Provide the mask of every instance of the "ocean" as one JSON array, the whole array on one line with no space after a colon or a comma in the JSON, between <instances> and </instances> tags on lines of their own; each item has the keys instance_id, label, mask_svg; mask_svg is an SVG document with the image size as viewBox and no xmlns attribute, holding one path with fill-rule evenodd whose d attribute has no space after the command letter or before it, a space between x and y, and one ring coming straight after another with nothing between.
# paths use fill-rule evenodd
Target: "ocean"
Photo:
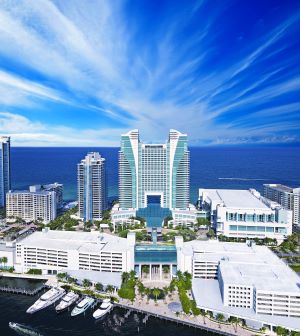
<instances>
[{"instance_id":1,"label":"ocean","mask_svg":"<svg viewBox=\"0 0 300 336\"><path fill-rule=\"evenodd\" d=\"M228 188L245 189L254 188L262 192L263 183L280 183L295 187L300 186L300 148L293 147L190 147L190 184L191 202L197 202L199 188ZM77 164L89 151L98 151L107 160L108 192L110 199L118 198L118 148L96 147L92 148L64 148L58 147L54 148L30 147L11 147L12 189L27 189L29 185L56 182L64 183L64 200L76 200L76 182Z\"/></svg>"}]
</instances>

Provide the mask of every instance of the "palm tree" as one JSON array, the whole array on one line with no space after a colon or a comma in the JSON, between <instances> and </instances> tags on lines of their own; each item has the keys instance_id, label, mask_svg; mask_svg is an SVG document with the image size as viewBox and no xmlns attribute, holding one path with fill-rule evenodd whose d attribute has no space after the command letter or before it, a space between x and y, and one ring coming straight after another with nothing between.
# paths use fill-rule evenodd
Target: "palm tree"
<instances>
[{"instance_id":1,"label":"palm tree","mask_svg":"<svg viewBox=\"0 0 300 336\"><path fill-rule=\"evenodd\" d=\"M136 276L136 272L133 270L131 270L129 274L129 275L131 279L135 279Z\"/></svg>"},{"instance_id":2,"label":"palm tree","mask_svg":"<svg viewBox=\"0 0 300 336\"><path fill-rule=\"evenodd\" d=\"M2 260L2 261L5 266L3 267L6 267L7 261L7 257L3 257Z\"/></svg>"},{"instance_id":3,"label":"palm tree","mask_svg":"<svg viewBox=\"0 0 300 336\"><path fill-rule=\"evenodd\" d=\"M164 289L163 290L165 302L166 302L166 299L169 292L169 288L170 287L166 286L162 288Z\"/></svg>"},{"instance_id":4,"label":"palm tree","mask_svg":"<svg viewBox=\"0 0 300 336\"><path fill-rule=\"evenodd\" d=\"M216 318L218 322L219 320L219 328L221 328L221 322L225 321L224 320L224 315L220 313L218 314L217 314Z\"/></svg>"},{"instance_id":5,"label":"palm tree","mask_svg":"<svg viewBox=\"0 0 300 336\"><path fill-rule=\"evenodd\" d=\"M97 284L96 282L95 288L96 290L102 292L103 290L103 284L98 282Z\"/></svg>"},{"instance_id":6,"label":"palm tree","mask_svg":"<svg viewBox=\"0 0 300 336\"><path fill-rule=\"evenodd\" d=\"M3 259L1 256L0 261L0 269L2 267Z\"/></svg>"},{"instance_id":7,"label":"palm tree","mask_svg":"<svg viewBox=\"0 0 300 336\"><path fill-rule=\"evenodd\" d=\"M83 286L86 287L90 287L91 283L88 279L84 279L82 282Z\"/></svg>"},{"instance_id":8,"label":"palm tree","mask_svg":"<svg viewBox=\"0 0 300 336\"><path fill-rule=\"evenodd\" d=\"M129 273L127 272L123 272L122 275L122 283L126 283L129 279Z\"/></svg>"},{"instance_id":9,"label":"palm tree","mask_svg":"<svg viewBox=\"0 0 300 336\"><path fill-rule=\"evenodd\" d=\"M145 288L145 293L147 297L147 305L149 302L151 292L150 288Z\"/></svg>"},{"instance_id":10,"label":"palm tree","mask_svg":"<svg viewBox=\"0 0 300 336\"><path fill-rule=\"evenodd\" d=\"M66 279L67 275L67 273L59 273L56 275L59 280L63 280Z\"/></svg>"},{"instance_id":11,"label":"palm tree","mask_svg":"<svg viewBox=\"0 0 300 336\"><path fill-rule=\"evenodd\" d=\"M155 297L155 302L157 302L157 298L160 294L161 293L159 288L154 288L152 291L152 293Z\"/></svg>"},{"instance_id":12,"label":"palm tree","mask_svg":"<svg viewBox=\"0 0 300 336\"><path fill-rule=\"evenodd\" d=\"M137 285L138 286L138 290L142 298L143 298L143 297L145 293L146 288L145 287L141 281L139 281Z\"/></svg>"},{"instance_id":13,"label":"palm tree","mask_svg":"<svg viewBox=\"0 0 300 336\"><path fill-rule=\"evenodd\" d=\"M205 310L204 309L200 309L200 314L203 318L203 323L206 324L206 322L205 318L207 314Z\"/></svg>"},{"instance_id":14,"label":"palm tree","mask_svg":"<svg viewBox=\"0 0 300 336\"><path fill-rule=\"evenodd\" d=\"M106 290L108 293L112 293L114 291L114 287L112 285L108 285L106 288Z\"/></svg>"},{"instance_id":15,"label":"palm tree","mask_svg":"<svg viewBox=\"0 0 300 336\"><path fill-rule=\"evenodd\" d=\"M237 328L238 324L240 321L240 319L238 317L232 316L229 318L229 322L231 322L234 326L235 332L237 332Z\"/></svg>"}]
</instances>

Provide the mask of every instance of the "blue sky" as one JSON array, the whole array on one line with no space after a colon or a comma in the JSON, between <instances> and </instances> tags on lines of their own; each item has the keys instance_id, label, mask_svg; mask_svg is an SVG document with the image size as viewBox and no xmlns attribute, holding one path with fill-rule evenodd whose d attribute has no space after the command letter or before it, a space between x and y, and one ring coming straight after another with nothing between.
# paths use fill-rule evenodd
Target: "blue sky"
<instances>
[{"instance_id":1,"label":"blue sky","mask_svg":"<svg viewBox=\"0 0 300 336\"><path fill-rule=\"evenodd\" d=\"M300 0L281 1L231 1L133 0L129 1L109 0L90 1L2 0L0 4L0 133L11 135L14 146L119 146L120 134L134 128L139 128L142 140L155 142L165 140L169 129L174 128L188 133L191 145L280 144L294 144L300 141Z\"/></svg>"}]
</instances>

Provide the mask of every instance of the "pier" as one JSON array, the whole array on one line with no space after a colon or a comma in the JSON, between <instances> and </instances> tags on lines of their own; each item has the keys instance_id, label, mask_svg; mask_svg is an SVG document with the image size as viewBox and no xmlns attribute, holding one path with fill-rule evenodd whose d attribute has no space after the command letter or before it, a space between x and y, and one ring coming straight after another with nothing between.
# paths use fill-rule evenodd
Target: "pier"
<instances>
[{"instance_id":1,"label":"pier","mask_svg":"<svg viewBox=\"0 0 300 336\"><path fill-rule=\"evenodd\" d=\"M45 284L41 285L41 286L31 290L29 289L20 288L4 287L0 287L0 292L3 292L15 294L20 294L33 296L35 295L43 289L46 288Z\"/></svg>"},{"instance_id":2,"label":"pier","mask_svg":"<svg viewBox=\"0 0 300 336\"><path fill-rule=\"evenodd\" d=\"M169 316L163 315L146 310L139 308L120 303L114 303L114 306L129 310L126 312L125 317L126 318L129 316L132 311L142 314L146 315L145 316L142 321L145 325L149 318L150 317L159 318L159 319L179 324L186 326L195 328L207 331L208 332L217 333L217 334L229 336L236 335L236 333L231 333L227 332L222 329L218 328L219 329L212 328L190 321L182 320L184 319Z\"/></svg>"}]
</instances>

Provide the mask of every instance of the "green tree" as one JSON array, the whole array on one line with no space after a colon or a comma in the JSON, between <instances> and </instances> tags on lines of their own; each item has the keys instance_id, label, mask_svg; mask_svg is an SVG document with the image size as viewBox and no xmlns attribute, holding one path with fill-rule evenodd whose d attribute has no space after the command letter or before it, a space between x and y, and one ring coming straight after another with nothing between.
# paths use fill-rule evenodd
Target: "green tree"
<instances>
[{"instance_id":1,"label":"green tree","mask_svg":"<svg viewBox=\"0 0 300 336\"><path fill-rule=\"evenodd\" d=\"M235 331L236 332L237 332L237 328L238 324L240 321L240 319L238 317L232 316L227 320L234 325Z\"/></svg>"},{"instance_id":2,"label":"green tree","mask_svg":"<svg viewBox=\"0 0 300 336\"><path fill-rule=\"evenodd\" d=\"M114 289L115 288L111 285L109 285L106 287L106 291L109 293L113 293Z\"/></svg>"},{"instance_id":3,"label":"green tree","mask_svg":"<svg viewBox=\"0 0 300 336\"><path fill-rule=\"evenodd\" d=\"M83 279L82 283L84 288L85 286L86 288L91 286L91 282L87 279Z\"/></svg>"},{"instance_id":4,"label":"green tree","mask_svg":"<svg viewBox=\"0 0 300 336\"><path fill-rule=\"evenodd\" d=\"M207 234L207 237L211 238L215 236L215 231L211 228L210 228Z\"/></svg>"},{"instance_id":5,"label":"green tree","mask_svg":"<svg viewBox=\"0 0 300 336\"><path fill-rule=\"evenodd\" d=\"M56 275L59 280L65 280L67 277L67 273L59 273Z\"/></svg>"},{"instance_id":6,"label":"green tree","mask_svg":"<svg viewBox=\"0 0 300 336\"><path fill-rule=\"evenodd\" d=\"M285 336L289 335L289 331L286 329L280 326L276 327L275 330L276 334L281 336Z\"/></svg>"},{"instance_id":7,"label":"green tree","mask_svg":"<svg viewBox=\"0 0 300 336\"><path fill-rule=\"evenodd\" d=\"M138 290L142 298L144 296L145 292L145 287L141 281L139 281L138 284Z\"/></svg>"},{"instance_id":8,"label":"green tree","mask_svg":"<svg viewBox=\"0 0 300 336\"><path fill-rule=\"evenodd\" d=\"M203 318L203 323L206 324L206 319L205 319L207 315L207 313L204 309L200 309L200 314Z\"/></svg>"},{"instance_id":9,"label":"green tree","mask_svg":"<svg viewBox=\"0 0 300 336\"><path fill-rule=\"evenodd\" d=\"M5 269L6 267L6 265L8 261L8 259L5 255L2 259L2 261L4 265Z\"/></svg>"},{"instance_id":10,"label":"green tree","mask_svg":"<svg viewBox=\"0 0 300 336\"><path fill-rule=\"evenodd\" d=\"M219 321L219 328L221 328L221 322L225 321L224 320L224 315L220 313L218 315L217 313L216 320Z\"/></svg>"},{"instance_id":11,"label":"green tree","mask_svg":"<svg viewBox=\"0 0 300 336\"><path fill-rule=\"evenodd\" d=\"M150 296L151 292L150 288L145 288L145 293L147 297L147 303L149 303Z\"/></svg>"},{"instance_id":12,"label":"green tree","mask_svg":"<svg viewBox=\"0 0 300 336\"><path fill-rule=\"evenodd\" d=\"M104 287L103 288L103 284L98 282L97 284L96 282L95 288L97 291L102 292Z\"/></svg>"},{"instance_id":13,"label":"green tree","mask_svg":"<svg viewBox=\"0 0 300 336\"><path fill-rule=\"evenodd\" d=\"M152 291L152 292L155 297L155 302L157 302L157 298L160 294L161 293L160 289L156 288L155 287Z\"/></svg>"},{"instance_id":14,"label":"green tree","mask_svg":"<svg viewBox=\"0 0 300 336\"><path fill-rule=\"evenodd\" d=\"M200 310L197 306L195 301L193 299L191 302L191 309L194 316L199 316L201 312L200 311Z\"/></svg>"}]
</instances>

